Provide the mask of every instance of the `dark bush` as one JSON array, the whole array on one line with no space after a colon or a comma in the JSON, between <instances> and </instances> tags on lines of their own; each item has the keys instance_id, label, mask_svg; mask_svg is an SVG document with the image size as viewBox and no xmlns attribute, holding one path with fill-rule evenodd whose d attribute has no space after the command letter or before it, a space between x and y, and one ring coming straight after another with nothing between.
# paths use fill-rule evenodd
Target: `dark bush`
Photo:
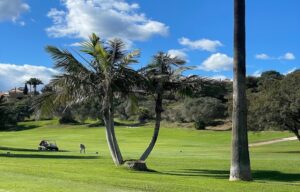
<instances>
[{"instance_id":1,"label":"dark bush","mask_svg":"<svg viewBox=\"0 0 300 192\"><path fill-rule=\"evenodd\" d=\"M11 99L7 100L2 97L0 99L0 130L6 130L15 127L17 124L17 122L23 121L31 116L32 112L30 105L30 98L26 98L21 100L13 99Z\"/></svg>"},{"instance_id":2,"label":"dark bush","mask_svg":"<svg viewBox=\"0 0 300 192\"><path fill-rule=\"evenodd\" d=\"M75 119L72 113L70 108L65 108L61 114L61 116L59 120L59 123L62 124L74 124L78 123Z\"/></svg>"},{"instance_id":3,"label":"dark bush","mask_svg":"<svg viewBox=\"0 0 300 192\"><path fill-rule=\"evenodd\" d=\"M194 124L196 129L199 130L204 130L206 126L205 120L204 122L202 119L197 119L199 120L196 120Z\"/></svg>"},{"instance_id":4,"label":"dark bush","mask_svg":"<svg viewBox=\"0 0 300 192\"><path fill-rule=\"evenodd\" d=\"M138 121L141 123L143 123L150 119L151 119L150 110L144 107L139 107L138 112Z\"/></svg>"},{"instance_id":5,"label":"dark bush","mask_svg":"<svg viewBox=\"0 0 300 192\"><path fill-rule=\"evenodd\" d=\"M72 118L68 117L62 117L59 119L59 123L62 124L77 124L78 122Z\"/></svg>"}]
</instances>

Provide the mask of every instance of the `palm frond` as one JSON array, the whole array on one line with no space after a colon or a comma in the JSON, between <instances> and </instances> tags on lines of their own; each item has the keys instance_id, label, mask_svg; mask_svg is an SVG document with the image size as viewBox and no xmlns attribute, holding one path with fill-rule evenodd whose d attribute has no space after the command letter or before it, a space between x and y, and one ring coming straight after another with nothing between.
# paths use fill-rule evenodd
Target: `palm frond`
<instances>
[{"instance_id":1,"label":"palm frond","mask_svg":"<svg viewBox=\"0 0 300 192\"><path fill-rule=\"evenodd\" d=\"M129 68L120 66L119 70L117 72L113 82L113 85L116 91L126 93L128 93L132 91L134 87L145 87L145 82L146 82L145 78L134 70Z\"/></svg>"},{"instance_id":2,"label":"palm frond","mask_svg":"<svg viewBox=\"0 0 300 192\"><path fill-rule=\"evenodd\" d=\"M195 67L193 66L183 66L179 67L172 71L172 75L175 76L181 75L184 71L195 69Z\"/></svg>"},{"instance_id":3,"label":"palm frond","mask_svg":"<svg viewBox=\"0 0 300 192\"><path fill-rule=\"evenodd\" d=\"M120 63L124 66L126 66L130 64L138 63L138 60L135 58L138 58L140 55L140 50L134 50L123 57L123 61Z\"/></svg>"},{"instance_id":4,"label":"palm frond","mask_svg":"<svg viewBox=\"0 0 300 192\"><path fill-rule=\"evenodd\" d=\"M96 70L97 68L97 72L106 71L108 66L108 62L109 54L107 53L107 49L102 41L100 41L100 38L94 34L92 34L89 39L91 40L86 42L82 43L82 47L81 52L83 52L89 54L93 59L90 63Z\"/></svg>"},{"instance_id":5,"label":"palm frond","mask_svg":"<svg viewBox=\"0 0 300 192\"><path fill-rule=\"evenodd\" d=\"M76 73L85 74L89 74L90 72L87 68L76 59L69 51L65 50L61 50L56 47L52 46L48 46L47 45L46 50L51 56L54 61L54 67L63 71L64 72L71 74L78 74Z\"/></svg>"},{"instance_id":6,"label":"palm frond","mask_svg":"<svg viewBox=\"0 0 300 192\"><path fill-rule=\"evenodd\" d=\"M124 43L121 39L117 39L118 38L108 41L107 54L108 52L109 57L108 59L112 67L116 65L119 65L123 59L126 54L125 51L125 47L126 47Z\"/></svg>"}]
</instances>

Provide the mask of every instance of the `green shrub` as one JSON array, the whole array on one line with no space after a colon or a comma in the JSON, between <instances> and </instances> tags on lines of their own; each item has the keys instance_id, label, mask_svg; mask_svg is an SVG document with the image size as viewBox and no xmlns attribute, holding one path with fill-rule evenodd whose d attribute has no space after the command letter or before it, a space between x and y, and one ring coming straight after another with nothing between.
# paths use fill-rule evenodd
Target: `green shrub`
<instances>
[{"instance_id":1,"label":"green shrub","mask_svg":"<svg viewBox=\"0 0 300 192\"><path fill-rule=\"evenodd\" d=\"M62 124L77 124L78 122L72 118L68 117L62 117L59 119L59 123Z\"/></svg>"},{"instance_id":2,"label":"green shrub","mask_svg":"<svg viewBox=\"0 0 300 192\"><path fill-rule=\"evenodd\" d=\"M146 120L151 119L150 110L147 108L143 107L139 107L138 112L138 120L141 124L142 123L146 122Z\"/></svg>"},{"instance_id":3,"label":"green shrub","mask_svg":"<svg viewBox=\"0 0 300 192\"><path fill-rule=\"evenodd\" d=\"M199 130L204 130L206 126L205 120L204 122L202 119L197 119L199 120L196 120L194 124L196 129Z\"/></svg>"}]
</instances>

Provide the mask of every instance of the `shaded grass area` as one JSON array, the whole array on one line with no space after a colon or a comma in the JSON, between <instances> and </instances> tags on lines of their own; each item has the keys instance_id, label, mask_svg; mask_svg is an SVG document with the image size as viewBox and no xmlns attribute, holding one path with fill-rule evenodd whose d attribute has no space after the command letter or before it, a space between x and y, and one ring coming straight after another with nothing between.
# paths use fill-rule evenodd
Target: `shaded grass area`
<instances>
[{"instance_id":1,"label":"shaded grass area","mask_svg":"<svg viewBox=\"0 0 300 192\"><path fill-rule=\"evenodd\" d=\"M16 151L31 152L41 152L37 149L33 149L23 148L7 147L6 147L0 146L0 150L7 151ZM60 150L57 152L69 152L66 150Z\"/></svg>"},{"instance_id":2,"label":"shaded grass area","mask_svg":"<svg viewBox=\"0 0 300 192\"><path fill-rule=\"evenodd\" d=\"M37 152L38 150L37 149L33 149L21 148L7 147L0 146L0 150L7 151L17 151L32 152Z\"/></svg>"},{"instance_id":3,"label":"shaded grass area","mask_svg":"<svg viewBox=\"0 0 300 192\"><path fill-rule=\"evenodd\" d=\"M23 124L19 124L19 125L8 130L9 131L14 131L12 132L17 131L21 131L33 129L40 127L41 126L35 125L29 125Z\"/></svg>"},{"instance_id":4,"label":"shaded grass area","mask_svg":"<svg viewBox=\"0 0 300 192\"><path fill-rule=\"evenodd\" d=\"M291 182L300 181L300 173L285 173L278 171L272 171L256 170L252 170L252 174L253 178L257 181L261 180L266 181ZM197 169L184 169L186 170L175 171L177 172L161 173L163 174L179 176L193 176L206 177L210 177L218 179L225 179L229 178L229 174L230 174L229 170L217 170Z\"/></svg>"},{"instance_id":5,"label":"shaded grass area","mask_svg":"<svg viewBox=\"0 0 300 192\"><path fill-rule=\"evenodd\" d=\"M254 181L249 183L243 182L229 182L230 152L230 132L200 131L179 128L175 126L171 128L162 128L157 145L147 161L147 165L153 172L139 172L115 167L112 162L105 139L105 133L103 127L88 127L88 125L59 125L54 121L41 121L39 122L29 122L21 123L25 126L37 126L37 128L14 132L0 132L0 169L2 173L0 177L0 191L19 191L23 192L54 191L72 192L91 191L209 191L220 191L224 192L231 191L299 191L300 181L300 169L299 165L300 155L300 146L298 141L292 141L257 147L250 149ZM117 136L125 159L137 159L146 147L151 138L153 130L151 124L132 128L128 127L131 123L122 122L116 129ZM250 143L291 136L288 132L263 132L261 133L249 133ZM51 139L55 140L62 152L35 151L40 139ZM87 154L79 154L79 143L85 143Z\"/></svg>"},{"instance_id":6,"label":"shaded grass area","mask_svg":"<svg viewBox=\"0 0 300 192\"><path fill-rule=\"evenodd\" d=\"M62 159L98 159L98 157L94 156L84 156L68 155L52 155L36 154L0 154L0 157L18 158L43 158Z\"/></svg>"}]
</instances>

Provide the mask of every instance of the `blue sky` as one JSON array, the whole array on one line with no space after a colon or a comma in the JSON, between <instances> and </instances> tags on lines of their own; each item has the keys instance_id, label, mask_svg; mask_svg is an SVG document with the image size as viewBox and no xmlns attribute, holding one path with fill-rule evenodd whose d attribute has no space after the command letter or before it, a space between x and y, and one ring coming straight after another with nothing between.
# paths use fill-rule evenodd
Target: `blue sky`
<instances>
[{"instance_id":1,"label":"blue sky","mask_svg":"<svg viewBox=\"0 0 300 192\"><path fill-rule=\"evenodd\" d=\"M95 32L104 39L119 37L124 39L131 49L141 48L140 64L136 68L146 65L157 51L163 51L168 52L172 55L182 57L188 61L187 65L198 66L195 70L186 73L217 78L232 78L233 14L233 0L192 0L188 1L176 0L62 0L0 0L0 26L1 30L0 41L0 91L4 91L15 86L22 86L25 80L31 77L38 77L47 83L53 74L57 73L52 67L52 61L44 50L46 45L53 45L68 49L77 49L76 44L85 40L90 33ZM247 75L258 75L263 71L274 69L285 74L299 67L300 23L300 0L247 0Z\"/></svg>"}]
</instances>

